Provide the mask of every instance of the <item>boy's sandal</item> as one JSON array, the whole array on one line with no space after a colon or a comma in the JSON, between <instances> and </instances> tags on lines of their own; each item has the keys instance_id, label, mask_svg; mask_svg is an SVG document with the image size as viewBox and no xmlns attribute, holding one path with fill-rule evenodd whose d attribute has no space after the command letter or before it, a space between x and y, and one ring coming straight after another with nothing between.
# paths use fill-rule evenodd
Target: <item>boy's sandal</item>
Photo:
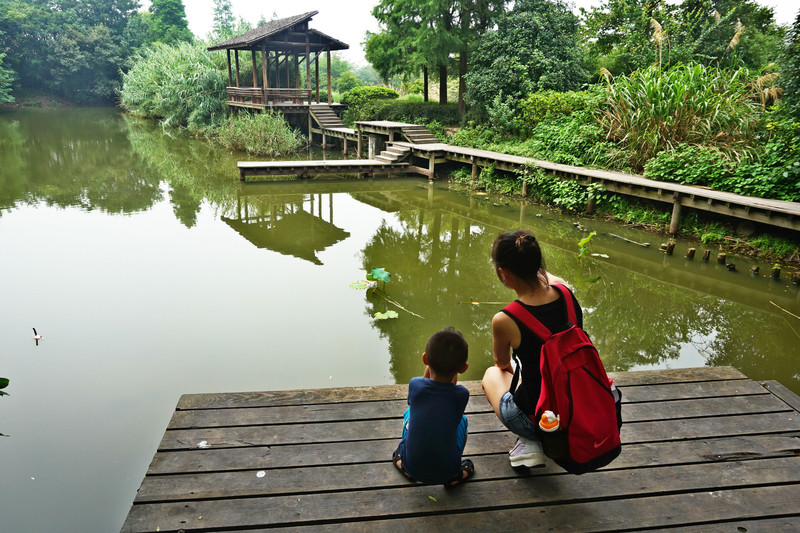
<instances>
[{"instance_id":1,"label":"boy's sandal","mask_svg":"<svg viewBox=\"0 0 800 533\"><path fill-rule=\"evenodd\" d=\"M445 484L445 488L449 488L454 487L466 481L473 476L475 470L473 462L469 459L464 459L461 463L460 469L457 475L451 480Z\"/></svg>"},{"instance_id":2,"label":"boy's sandal","mask_svg":"<svg viewBox=\"0 0 800 533\"><path fill-rule=\"evenodd\" d=\"M415 480L405 469L402 464L402 459L397 450L395 450L392 455L392 463L396 469L406 477L410 481L414 482Z\"/></svg>"}]
</instances>

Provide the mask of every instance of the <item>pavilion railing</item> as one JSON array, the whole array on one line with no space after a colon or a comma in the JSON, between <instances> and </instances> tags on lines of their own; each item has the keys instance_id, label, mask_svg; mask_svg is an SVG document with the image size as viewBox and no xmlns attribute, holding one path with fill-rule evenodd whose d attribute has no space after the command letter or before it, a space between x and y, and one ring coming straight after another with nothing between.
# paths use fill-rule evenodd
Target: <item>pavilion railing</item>
<instances>
[{"instance_id":1,"label":"pavilion railing","mask_svg":"<svg viewBox=\"0 0 800 533\"><path fill-rule=\"evenodd\" d=\"M308 89L286 88L233 87L227 87L226 90L231 102L241 104L264 105L280 104L284 103L301 104L311 102L312 90Z\"/></svg>"}]
</instances>

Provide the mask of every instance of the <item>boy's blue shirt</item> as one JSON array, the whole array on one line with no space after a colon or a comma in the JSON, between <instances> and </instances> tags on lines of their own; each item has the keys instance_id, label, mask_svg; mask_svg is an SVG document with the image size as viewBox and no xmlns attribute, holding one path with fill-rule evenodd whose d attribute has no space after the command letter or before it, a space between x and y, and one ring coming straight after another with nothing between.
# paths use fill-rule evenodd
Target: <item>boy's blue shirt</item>
<instances>
[{"instance_id":1,"label":"boy's blue shirt","mask_svg":"<svg viewBox=\"0 0 800 533\"><path fill-rule=\"evenodd\" d=\"M406 436L401 442L399 447L405 469L417 480L426 483L442 483L450 480L460 469L461 451L457 443L457 431L469 397L469 391L462 385L438 382L424 377L414 377L409 384L408 402L410 410Z\"/></svg>"}]
</instances>

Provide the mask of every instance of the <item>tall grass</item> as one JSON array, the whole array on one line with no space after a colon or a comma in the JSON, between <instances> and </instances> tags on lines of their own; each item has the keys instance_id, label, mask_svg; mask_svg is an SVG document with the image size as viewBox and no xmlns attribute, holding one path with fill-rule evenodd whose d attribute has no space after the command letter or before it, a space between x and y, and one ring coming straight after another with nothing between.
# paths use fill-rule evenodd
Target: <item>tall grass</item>
<instances>
[{"instance_id":1,"label":"tall grass","mask_svg":"<svg viewBox=\"0 0 800 533\"><path fill-rule=\"evenodd\" d=\"M227 80L222 66L215 63L214 58L207 50L203 42L193 43L183 43L173 46L157 43L135 57L131 69L123 75L123 86L120 96L120 102L123 108L136 115L159 118L163 125L185 127L194 131L201 131L220 124L227 115L225 89Z\"/></svg>"},{"instance_id":2,"label":"tall grass","mask_svg":"<svg viewBox=\"0 0 800 533\"><path fill-rule=\"evenodd\" d=\"M262 113L251 113L244 112L239 116L231 116L215 129L212 135L219 143L230 149L268 155L277 156L289 153L297 149L304 144L303 137L295 130L290 127L279 113L266 110Z\"/></svg>"},{"instance_id":3,"label":"tall grass","mask_svg":"<svg viewBox=\"0 0 800 533\"><path fill-rule=\"evenodd\" d=\"M631 167L640 171L648 160L664 149L673 149L680 144L714 147L732 159L738 159L752 147L758 115L754 110L748 69L725 71L696 64L677 66L665 71L654 66L608 82L606 106L599 114L598 118L609 139L630 149L623 153L629 154Z\"/></svg>"}]
</instances>

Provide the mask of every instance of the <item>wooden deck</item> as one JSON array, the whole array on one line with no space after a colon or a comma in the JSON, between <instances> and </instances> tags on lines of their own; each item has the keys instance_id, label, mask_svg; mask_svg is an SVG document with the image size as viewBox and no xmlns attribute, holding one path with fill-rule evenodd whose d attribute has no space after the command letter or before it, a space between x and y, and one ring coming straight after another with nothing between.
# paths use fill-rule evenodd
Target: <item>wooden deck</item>
<instances>
[{"instance_id":1,"label":"wooden deck","mask_svg":"<svg viewBox=\"0 0 800 533\"><path fill-rule=\"evenodd\" d=\"M384 161L372 159L361 159L357 160L311 160L289 161L238 161L238 166L240 174L240 180L245 181L247 177L262 176L293 175L307 178L311 175L362 174L405 172L407 164L401 163L395 163L391 164Z\"/></svg>"},{"instance_id":2,"label":"wooden deck","mask_svg":"<svg viewBox=\"0 0 800 533\"><path fill-rule=\"evenodd\" d=\"M506 458L514 437L499 424L481 393L478 382L466 382L472 394L468 407L469 437L465 453L477 466L474 479L454 489L408 483L392 466L389 458L399 439L407 386L387 386L257 393L183 395L124 524L122 532L217 531L371 532L442 531L629 531L679 528L683 531L798 531L800 522L800 399L776 382L757 383L728 367L611 374L624 393L623 453L604 470L579 476L568 475L553 465L527 471L514 471Z\"/></svg>"}]
</instances>

